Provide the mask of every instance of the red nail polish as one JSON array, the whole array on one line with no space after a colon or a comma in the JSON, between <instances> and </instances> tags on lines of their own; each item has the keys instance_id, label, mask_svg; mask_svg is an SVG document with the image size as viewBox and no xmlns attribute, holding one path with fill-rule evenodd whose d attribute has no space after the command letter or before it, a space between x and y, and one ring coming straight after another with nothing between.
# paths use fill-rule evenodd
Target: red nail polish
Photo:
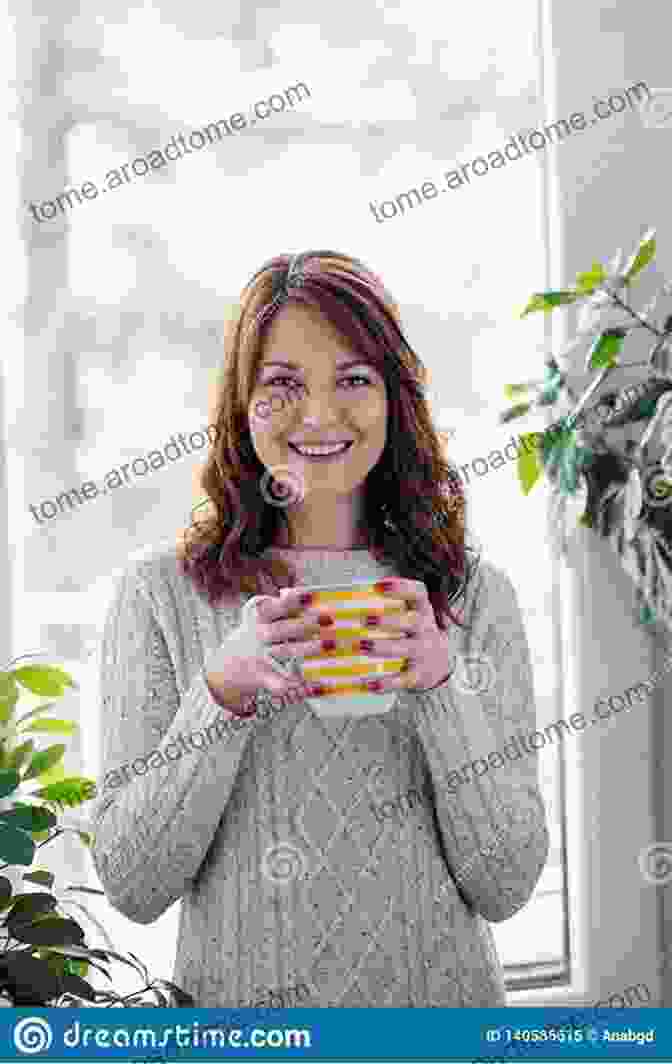
<instances>
[{"instance_id":1,"label":"red nail polish","mask_svg":"<svg viewBox=\"0 0 672 1064\"><path fill-rule=\"evenodd\" d=\"M321 626L329 626L334 624L334 619L330 615L323 614L318 617L318 624Z\"/></svg>"},{"instance_id":2,"label":"red nail polish","mask_svg":"<svg viewBox=\"0 0 672 1064\"><path fill-rule=\"evenodd\" d=\"M322 641L322 649L325 651L332 651L336 649L337 645L336 641L332 639L327 639Z\"/></svg>"},{"instance_id":3,"label":"red nail polish","mask_svg":"<svg viewBox=\"0 0 672 1064\"><path fill-rule=\"evenodd\" d=\"M374 584L375 589L384 592L388 591L392 589L394 585L393 581L387 580L382 580Z\"/></svg>"},{"instance_id":4,"label":"red nail polish","mask_svg":"<svg viewBox=\"0 0 672 1064\"><path fill-rule=\"evenodd\" d=\"M380 617L377 615L368 615L366 618L366 624L369 626L375 626L380 624Z\"/></svg>"},{"instance_id":5,"label":"red nail polish","mask_svg":"<svg viewBox=\"0 0 672 1064\"><path fill-rule=\"evenodd\" d=\"M366 682L366 687L371 691L376 692L380 691L382 685L380 680L371 680Z\"/></svg>"},{"instance_id":6,"label":"red nail polish","mask_svg":"<svg viewBox=\"0 0 672 1064\"><path fill-rule=\"evenodd\" d=\"M305 593L300 596L299 602L301 606L306 606L310 605L313 601L313 593Z\"/></svg>"},{"instance_id":7,"label":"red nail polish","mask_svg":"<svg viewBox=\"0 0 672 1064\"><path fill-rule=\"evenodd\" d=\"M322 696L327 693L327 689L322 685L314 685L310 690L311 696L316 697Z\"/></svg>"},{"instance_id":8,"label":"red nail polish","mask_svg":"<svg viewBox=\"0 0 672 1064\"><path fill-rule=\"evenodd\" d=\"M374 641L367 639L362 639L359 644L360 649L368 652L374 650Z\"/></svg>"}]
</instances>

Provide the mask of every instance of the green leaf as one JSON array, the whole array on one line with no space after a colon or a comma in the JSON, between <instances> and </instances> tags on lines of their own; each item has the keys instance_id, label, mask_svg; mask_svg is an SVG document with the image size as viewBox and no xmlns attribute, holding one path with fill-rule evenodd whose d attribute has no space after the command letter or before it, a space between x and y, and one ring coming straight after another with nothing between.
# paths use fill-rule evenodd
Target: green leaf
<instances>
[{"instance_id":1,"label":"green leaf","mask_svg":"<svg viewBox=\"0 0 672 1064\"><path fill-rule=\"evenodd\" d=\"M5 724L9 721L13 713L15 707L19 699L19 690L13 676L7 672L0 672L0 723Z\"/></svg>"},{"instance_id":2,"label":"green leaf","mask_svg":"<svg viewBox=\"0 0 672 1064\"><path fill-rule=\"evenodd\" d=\"M6 917L4 923L6 925L26 923L55 910L57 903L56 899L50 894L46 892L25 892L16 896L14 905Z\"/></svg>"},{"instance_id":3,"label":"green leaf","mask_svg":"<svg viewBox=\"0 0 672 1064\"><path fill-rule=\"evenodd\" d=\"M22 830L0 824L0 859L10 864L29 866L32 862L35 851L35 843L29 834Z\"/></svg>"},{"instance_id":4,"label":"green leaf","mask_svg":"<svg viewBox=\"0 0 672 1064\"><path fill-rule=\"evenodd\" d=\"M49 784L32 793L31 797L54 803L61 808L65 806L71 809L98 796L96 782L90 778L77 776L65 778L57 782Z\"/></svg>"},{"instance_id":5,"label":"green leaf","mask_svg":"<svg viewBox=\"0 0 672 1064\"><path fill-rule=\"evenodd\" d=\"M520 316L522 318L528 314L537 311L542 310L546 312L553 310L557 306L574 303L582 295L572 290L560 290L556 291L548 291L534 294Z\"/></svg>"},{"instance_id":6,"label":"green leaf","mask_svg":"<svg viewBox=\"0 0 672 1064\"><path fill-rule=\"evenodd\" d=\"M529 391L530 385L529 383L521 383L519 384L506 384L504 387L504 394L506 398L512 401L521 396L527 395Z\"/></svg>"},{"instance_id":7,"label":"green leaf","mask_svg":"<svg viewBox=\"0 0 672 1064\"><path fill-rule=\"evenodd\" d=\"M64 991L78 997L92 1002L96 1002L96 992L91 985L74 973L68 973L63 978L63 983Z\"/></svg>"},{"instance_id":8,"label":"green leaf","mask_svg":"<svg viewBox=\"0 0 672 1064\"><path fill-rule=\"evenodd\" d=\"M502 412L499 416L500 425L527 414L531 406L531 402L523 402L511 408L507 411Z\"/></svg>"},{"instance_id":9,"label":"green leaf","mask_svg":"<svg viewBox=\"0 0 672 1064\"><path fill-rule=\"evenodd\" d=\"M562 372L547 366L545 369L543 385L539 401L540 405L548 405L557 401L559 395L564 382Z\"/></svg>"},{"instance_id":10,"label":"green leaf","mask_svg":"<svg viewBox=\"0 0 672 1064\"><path fill-rule=\"evenodd\" d=\"M592 294L597 287L606 280L607 276L605 269L599 262L594 262L591 268L588 272L578 274L576 279L575 286L578 292L584 295Z\"/></svg>"},{"instance_id":11,"label":"green leaf","mask_svg":"<svg viewBox=\"0 0 672 1064\"><path fill-rule=\"evenodd\" d=\"M0 825L11 826L31 832L42 832L54 826L57 822L56 816L49 810L41 806L19 805L12 809L0 812Z\"/></svg>"},{"instance_id":12,"label":"green leaf","mask_svg":"<svg viewBox=\"0 0 672 1064\"><path fill-rule=\"evenodd\" d=\"M72 735L77 729L78 725L70 720L50 719L37 720L20 730L24 732L60 733Z\"/></svg>"},{"instance_id":13,"label":"green leaf","mask_svg":"<svg viewBox=\"0 0 672 1064\"><path fill-rule=\"evenodd\" d=\"M70 675L56 666L40 665L32 665L13 670L12 674L21 685L33 693L42 696L63 696L67 687L78 688Z\"/></svg>"},{"instance_id":14,"label":"green leaf","mask_svg":"<svg viewBox=\"0 0 672 1064\"><path fill-rule=\"evenodd\" d=\"M60 996L61 990L61 979L57 973L53 971L45 960L32 956L26 951L14 951L3 955L0 961L0 983L6 987L12 999L12 1007L34 1007L38 1003L45 1006L51 1001Z\"/></svg>"},{"instance_id":15,"label":"green leaf","mask_svg":"<svg viewBox=\"0 0 672 1064\"><path fill-rule=\"evenodd\" d=\"M17 789L21 781L17 771L13 769L3 769L0 773L0 798L4 798Z\"/></svg>"},{"instance_id":16,"label":"green leaf","mask_svg":"<svg viewBox=\"0 0 672 1064\"><path fill-rule=\"evenodd\" d=\"M657 399L653 397L649 398L644 397L638 401L631 412L631 420L637 420L652 417L656 411Z\"/></svg>"},{"instance_id":17,"label":"green leaf","mask_svg":"<svg viewBox=\"0 0 672 1064\"><path fill-rule=\"evenodd\" d=\"M27 770L22 777L23 781L37 777L57 763L62 757L66 749L65 744L55 744L42 751L35 753L31 760Z\"/></svg>"},{"instance_id":18,"label":"green leaf","mask_svg":"<svg viewBox=\"0 0 672 1064\"><path fill-rule=\"evenodd\" d=\"M87 975L89 971L90 965L88 962L81 960L70 960L69 963L73 974L77 974L83 977Z\"/></svg>"},{"instance_id":19,"label":"green leaf","mask_svg":"<svg viewBox=\"0 0 672 1064\"><path fill-rule=\"evenodd\" d=\"M571 495L575 494L579 483L578 464L578 456L576 438L573 433L572 436L567 442L562 451L559 469L559 487L563 494Z\"/></svg>"},{"instance_id":20,"label":"green leaf","mask_svg":"<svg viewBox=\"0 0 672 1064\"><path fill-rule=\"evenodd\" d=\"M46 870L37 869L27 873L23 873L22 878L31 882L51 888L55 880L55 876L50 872Z\"/></svg>"},{"instance_id":21,"label":"green leaf","mask_svg":"<svg viewBox=\"0 0 672 1064\"><path fill-rule=\"evenodd\" d=\"M20 725L30 718L36 715L44 712L54 707L58 703L54 702L47 702L35 707L17 719L16 726Z\"/></svg>"},{"instance_id":22,"label":"green leaf","mask_svg":"<svg viewBox=\"0 0 672 1064\"><path fill-rule=\"evenodd\" d=\"M55 917L49 917L38 922L13 925L11 932L13 937L19 941L42 946L61 946L71 944L81 945L85 938L85 934L81 927L74 920Z\"/></svg>"},{"instance_id":23,"label":"green leaf","mask_svg":"<svg viewBox=\"0 0 672 1064\"><path fill-rule=\"evenodd\" d=\"M11 673L6 671L0 671L0 698L17 692L17 685L15 680Z\"/></svg>"},{"instance_id":24,"label":"green leaf","mask_svg":"<svg viewBox=\"0 0 672 1064\"><path fill-rule=\"evenodd\" d=\"M536 447L527 450L522 446L523 441L532 440L535 434L521 434L521 446L517 460L517 469L518 479L524 495L528 495L534 485L542 474L542 468L539 461L538 448Z\"/></svg>"},{"instance_id":25,"label":"green leaf","mask_svg":"<svg viewBox=\"0 0 672 1064\"><path fill-rule=\"evenodd\" d=\"M66 777L66 770L62 762L58 762L46 771L40 774L40 782L44 785L46 785L59 782Z\"/></svg>"},{"instance_id":26,"label":"green leaf","mask_svg":"<svg viewBox=\"0 0 672 1064\"><path fill-rule=\"evenodd\" d=\"M12 897L12 886L11 882L7 877L0 875L0 909L4 909L11 903Z\"/></svg>"},{"instance_id":27,"label":"green leaf","mask_svg":"<svg viewBox=\"0 0 672 1064\"><path fill-rule=\"evenodd\" d=\"M34 750L34 741L29 739L12 750L7 754L7 767L18 771L29 757L31 756Z\"/></svg>"},{"instance_id":28,"label":"green leaf","mask_svg":"<svg viewBox=\"0 0 672 1064\"><path fill-rule=\"evenodd\" d=\"M632 258L630 263L626 266L624 273L625 278L628 283L652 261L655 255L656 248L655 229L649 229L641 239L637 249Z\"/></svg>"},{"instance_id":29,"label":"green leaf","mask_svg":"<svg viewBox=\"0 0 672 1064\"><path fill-rule=\"evenodd\" d=\"M599 335L594 342L587 356L587 366L591 369L598 369L608 365L612 367L618 365L616 357L621 351L624 339L627 334L624 329L608 329Z\"/></svg>"}]
</instances>

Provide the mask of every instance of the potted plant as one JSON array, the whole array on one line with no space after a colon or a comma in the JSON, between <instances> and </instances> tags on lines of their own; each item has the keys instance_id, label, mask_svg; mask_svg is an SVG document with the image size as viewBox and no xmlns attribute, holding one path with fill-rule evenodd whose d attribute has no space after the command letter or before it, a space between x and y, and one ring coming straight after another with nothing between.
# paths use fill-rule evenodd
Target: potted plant
<instances>
[{"instance_id":1,"label":"potted plant","mask_svg":"<svg viewBox=\"0 0 672 1064\"><path fill-rule=\"evenodd\" d=\"M580 305L576 334L556 357L546 359L543 379L505 386L505 396L516 403L498 416L502 424L549 406L560 415L544 432L523 434L517 460L518 479L525 496L544 474L551 487L548 533L556 556L566 553L569 530L577 524L589 527L609 542L636 585L640 622L672 621L672 313L658 310L659 303L672 296L672 281L660 283L654 297L638 311L631 305L630 292L640 273L653 261L656 249L655 230L647 230L626 262L620 250L608 266L596 261L566 289L534 293L520 316ZM586 344L584 371L590 377L579 395L569 383L568 353ZM644 362L623 362L621 354L635 332L650 339L652 345ZM601 388L616 370L645 365L644 380L611 390ZM632 425L640 435L619 445L613 436Z\"/></svg>"},{"instance_id":2,"label":"potted plant","mask_svg":"<svg viewBox=\"0 0 672 1064\"><path fill-rule=\"evenodd\" d=\"M56 666L35 663L18 665L0 672L0 863L0 891L0 928L4 937L0 944L0 1003L14 1007L31 1006L83 1007L120 1006L193 1007L194 998L169 980L150 980L146 967L132 952L127 958L114 949L102 925L73 894L104 895L104 891L76 885L53 891L55 877L47 868L34 866L36 852L67 831L75 832L86 847L90 847L92 835L76 826L69 826L58 816L96 797L96 782L83 776L65 776L62 760L67 746L60 742L38 749L35 744L39 736L72 735L77 727L76 723L49 714L68 688L79 689L69 674ZM95 990L85 979L91 967L111 978L106 966L113 960L136 969L146 983L140 990L124 997L111 990ZM91 948L86 941L86 932L69 909L84 914L101 935L106 948ZM20 700L30 694L47 699L21 715L17 713ZM19 879L42 889L22 891Z\"/></svg>"}]
</instances>

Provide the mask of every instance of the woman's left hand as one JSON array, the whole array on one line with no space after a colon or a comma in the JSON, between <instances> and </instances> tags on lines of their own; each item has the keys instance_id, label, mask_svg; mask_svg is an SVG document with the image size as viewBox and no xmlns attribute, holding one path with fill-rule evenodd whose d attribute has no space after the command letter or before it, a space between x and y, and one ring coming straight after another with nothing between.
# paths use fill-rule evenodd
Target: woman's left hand
<instances>
[{"instance_id":1,"label":"woman's left hand","mask_svg":"<svg viewBox=\"0 0 672 1064\"><path fill-rule=\"evenodd\" d=\"M387 578L375 583L376 590L394 597L404 599L408 607L405 613L397 615L384 615L379 624L369 626L373 637L378 629L384 628L386 632L395 629L399 630L399 638L372 639L373 649L361 649L375 658L407 658L408 663L403 672L363 683L366 689L378 692L401 690L425 690L439 685L450 676L455 666L455 658L450 652L448 643L449 633L438 628L425 584L416 580L397 578Z\"/></svg>"}]
</instances>

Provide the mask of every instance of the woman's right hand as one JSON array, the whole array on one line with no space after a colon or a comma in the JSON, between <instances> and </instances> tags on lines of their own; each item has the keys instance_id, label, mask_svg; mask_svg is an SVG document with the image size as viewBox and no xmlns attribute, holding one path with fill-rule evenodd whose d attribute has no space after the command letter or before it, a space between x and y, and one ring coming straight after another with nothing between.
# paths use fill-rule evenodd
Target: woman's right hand
<instances>
[{"instance_id":1,"label":"woman's right hand","mask_svg":"<svg viewBox=\"0 0 672 1064\"><path fill-rule=\"evenodd\" d=\"M208 660L206 671L207 681L214 698L225 707L241 709L254 698L261 688L291 704L322 693L323 688L303 682L299 676L284 677L273 665L266 655L269 651L285 662L291 656L300 660L319 653L322 649L322 638L329 633L317 621L324 613L316 609L310 610L309 593L300 588L284 589L279 596L259 596L246 615L246 623L228 637Z\"/></svg>"}]
</instances>

